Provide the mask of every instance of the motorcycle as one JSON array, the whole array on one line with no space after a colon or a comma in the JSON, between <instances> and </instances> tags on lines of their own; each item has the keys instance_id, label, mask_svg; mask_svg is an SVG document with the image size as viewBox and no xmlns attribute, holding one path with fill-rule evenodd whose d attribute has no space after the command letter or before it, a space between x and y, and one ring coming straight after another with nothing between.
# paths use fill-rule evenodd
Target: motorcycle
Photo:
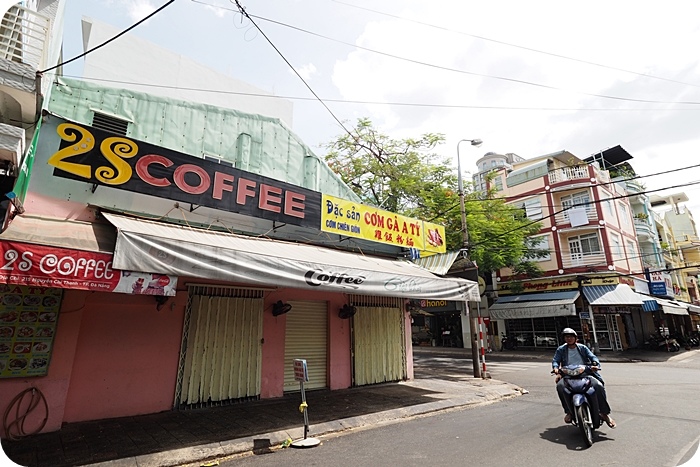
<instances>
[{"instance_id":1,"label":"motorcycle","mask_svg":"<svg viewBox=\"0 0 700 467\"><path fill-rule=\"evenodd\" d=\"M501 350L516 350L517 348L517 343L516 339L511 336L502 333L501 338Z\"/></svg>"},{"instance_id":2,"label":"motorcycle","mask_svg":"<svg viewBox=\"0 0 700 467\"><path fill-rule=\"evenodd\" d=\"M593 432L601 426L603 422L600 416L599 409L598 400L590 380L594 376L589 376L592 372L592 367L587 365L572 365L559 368L559 372L564 380L565 392L567 396L567 404L569 408L569 413L572 414L572 424L578 427L588 448L593 445Z\"/></svg>"}]
</instances>

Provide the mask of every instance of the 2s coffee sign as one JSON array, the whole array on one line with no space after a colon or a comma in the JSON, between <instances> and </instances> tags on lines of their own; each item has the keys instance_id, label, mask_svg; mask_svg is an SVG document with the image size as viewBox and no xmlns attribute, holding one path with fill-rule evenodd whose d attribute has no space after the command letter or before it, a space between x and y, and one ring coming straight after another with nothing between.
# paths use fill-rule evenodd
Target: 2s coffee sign
<instances>
[{"instance_id":1,"label":"2s coffee sign","mask_svg":"<svg viewBox=\"0 0 700 467\"><path fill-rule=\"evenodd\" d=\"M57 132L61 139L60 149L47 160L48 164L54 167L54 176L76 180L154 196L285 223L316 228L320 223L320 210L321 194L307 189L210 161L121 136L117 136L95 128L61 120L57 127Z\"/></svg>"}]
</instances>

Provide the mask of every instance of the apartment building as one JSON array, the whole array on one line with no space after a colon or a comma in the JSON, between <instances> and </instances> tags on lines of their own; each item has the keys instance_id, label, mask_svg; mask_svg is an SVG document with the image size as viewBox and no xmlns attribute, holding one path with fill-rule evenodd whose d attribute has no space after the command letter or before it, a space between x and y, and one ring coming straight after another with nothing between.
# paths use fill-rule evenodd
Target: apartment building
<instances>
[{"instance_id":1,"label":"apartment building","mask_svg":"<svg viewBox=\"0 0 700 467\"><path fill-rule=\"evenodd\" d=\"M618 146L584 160L565 150L495 168L490 185L511 204L522 208L528 218L541 224L538 248L549 250L549 255L536 259L544 274L541 278L519 277L506 268L497 273L497 297L489 310L491 321L518 341L521 346L536 347L553 347L558 344L561 328L571 327L581 332L581 340L597 349L621 350L640 345L644 337L653 327L650 317L642 311L644 297L634 291L635 283L644 281L644 267L635 225L634 211L625 185L612 181L608 169L633 157Z\"/></svg>"}]
</instances>

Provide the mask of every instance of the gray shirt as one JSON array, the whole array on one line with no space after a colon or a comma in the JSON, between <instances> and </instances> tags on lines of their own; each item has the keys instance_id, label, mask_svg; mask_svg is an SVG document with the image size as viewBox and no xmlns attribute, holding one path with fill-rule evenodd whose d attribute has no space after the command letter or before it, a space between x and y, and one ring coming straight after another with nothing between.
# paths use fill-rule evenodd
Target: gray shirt
<instances>
[{"instance_id":1,"label":"gray shirt","mask_svg":"<svg viewBox=\"0 0 700 467\"><path fill-rule=\"evenodd\" d=\"M580 353L577 348L567 348L568 354L567 358L567 362L569 366L582 365L586 365L582 358Z\"/></svg>"}]
</instances>

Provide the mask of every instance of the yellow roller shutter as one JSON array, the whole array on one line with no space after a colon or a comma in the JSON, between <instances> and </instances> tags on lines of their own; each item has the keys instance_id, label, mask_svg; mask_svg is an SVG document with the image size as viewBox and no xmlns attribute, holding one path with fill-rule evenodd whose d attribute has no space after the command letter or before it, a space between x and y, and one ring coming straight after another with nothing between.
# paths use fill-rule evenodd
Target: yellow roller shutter
<instances>
[{"instance_id":1,"label":"yellow roller shutter","mask_svg":"<svg viewBox=\"0 0 700 467\"><path fill-rule=\"evenodd\" d=\"M328 313L327 302L311 301L289 301L292 308L286 315L285 350L284 383L284 391L296 391L300 389L299 382L294 380L293 364L294 358L306 359L310 381L304 385L305 389L327 388L328 384L328 363L327 359L328 349Z\"/></svg>"}]
</instances>

